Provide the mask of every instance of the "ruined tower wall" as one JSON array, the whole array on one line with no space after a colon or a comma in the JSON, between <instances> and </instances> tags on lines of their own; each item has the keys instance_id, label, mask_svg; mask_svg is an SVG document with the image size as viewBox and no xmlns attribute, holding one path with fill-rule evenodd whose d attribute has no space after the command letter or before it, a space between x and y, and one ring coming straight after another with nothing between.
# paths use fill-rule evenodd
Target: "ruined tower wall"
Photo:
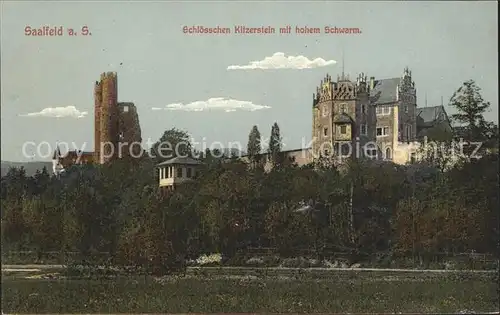
<instances>
[{"instance_id":1,"label":"ruined tower wall","mask_svg":"<svg viewBox=\"0 0 500 315\"><path fill-rule=\"evenodd\" d=\"M108 72L101 75L102 100L100 108L100 122L99 127L100 145L101 143L100 152L101 156L99 160L100 163L105 163L116 157L117 153L117 145L119 138L118 130L119 114L117 103L117 75L113 72Z\"/></svg>"},{"instance_id":2,"label":"ruined tower wall","mask_svg":"<svg viewBox=\"0 0 500 315\"><path fill-rule=\"evenodd\" d=\"M142 152L142 148L141 144L142 140L141 130L136 106L130 102L125 103L118 103L119 111L120 111L119 120L120 150L120 157L124 157L132 155L134 157L139 157Z\"/></svg>"},{"instance_id":3,"label":"ruined tower wall","mask_svg":"<svg viewBox=\"0 0 500 315\"><path fill-rule=\"evenodd\" d=\"M100 131L101 108L102 102L102 86L99 81L96 81L94 89L94 102L95 100L94 107L94 161L99 161L100 159L101 136Z\"/></svg>"}]
</instances>

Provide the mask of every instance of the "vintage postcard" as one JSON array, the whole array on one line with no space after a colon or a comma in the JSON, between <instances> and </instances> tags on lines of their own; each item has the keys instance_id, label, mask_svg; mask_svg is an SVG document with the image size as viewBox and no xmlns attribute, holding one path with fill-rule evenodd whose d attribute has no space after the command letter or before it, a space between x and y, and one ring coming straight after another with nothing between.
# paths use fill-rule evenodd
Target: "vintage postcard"
<instances>
[{"instance_id":1,"label":"vintage postcard","mask_svg":"<svg viewBox=\"0 0 500 315\"><path fill-rule=\"evenodd\" d=\"M499 246L500 230L498 127L498 3L493 1L452 2L416 1L14 1L1 1L1 173L2 313L9 314L178 314L263 313L352 314L499 313Z\"/></svg>"}]
</instances>

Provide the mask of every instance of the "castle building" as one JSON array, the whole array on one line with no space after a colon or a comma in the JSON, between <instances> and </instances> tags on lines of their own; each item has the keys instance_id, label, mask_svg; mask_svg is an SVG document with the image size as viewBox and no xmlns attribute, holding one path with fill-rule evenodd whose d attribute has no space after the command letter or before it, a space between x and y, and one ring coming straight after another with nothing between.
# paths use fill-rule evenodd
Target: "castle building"
<instances>
[{"instance_id":1,"label":"castle building","mask_svg":"<svg viewBox=\"0 0 500 315\"><path fill-rule=\"evenodd\" d=\"M313 96L313 124L312 133L313 143L312 150L314 158L325 156L332 156L336 158L349 157L361 157L382 158L392 160L393 154L400 142L411 142L415 140L416 134L416 90L409 70L405 69L402 77L377 80L372 76L369 81L364 74L360 74L354 83L343 75L334 82L328 73Z\"/></svg>"},{"instance_id":2,"label":"castle building","mask_svg":"<svg viewBox=\"0 0 500 315\"><path fill-rule=\"evenodd\" d=\"M54 169L54 173L60 173L66 168L75 165L91 163L98 164L103 164L119 158L130 156L139 157L143 151L141 144L142 140L141 131L136 105L131 102L118 102L118 81L116 72L101 73L100 81L96 81L94 87L94 152L89 152L73 151L67 152L64 156L60 154L59 149L55 150L53 159Z\"/></svg>"},{"instance_id":3,"label":"castle building","mask_svg":"<svg viewBox=\"0 0 500 315\"><path fill-rule=\"evenodd\" d=\"M424 129L430 126L434 126L438 120L448 121L444 107L439 108L438 114L426 115L430 110L417 108L417 101L415 84L410 70L406 67L400 77L378 79L360 74L354 82L342 73L335 81L328 73L323 79L313 95L312 110L312 143L311 147L282 152L290 159L300 166L320 160L324 157L330 158L331 162L337 161L341 162L351 158L362 158L381 159L400 164L406 164L413 160L415 151L419 148L417 141L417 133L422 134ZM264 165L265 170L272 168L268 161ZM269 160L265 154L261 154L265 162ZM241 160L248 161L248 157L244 156Z\"/></svg>"}]
</instances>

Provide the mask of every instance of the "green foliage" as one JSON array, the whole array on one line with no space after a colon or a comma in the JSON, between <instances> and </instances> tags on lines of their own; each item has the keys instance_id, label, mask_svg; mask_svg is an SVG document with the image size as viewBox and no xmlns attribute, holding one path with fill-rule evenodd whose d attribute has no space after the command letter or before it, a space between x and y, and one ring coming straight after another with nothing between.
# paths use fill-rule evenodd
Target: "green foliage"
<instances>
[{"instance_id":1,"label":"green foliage","mask_svg":"<svg viewBox=\"0 0 500 315\"><path fill-rule=\"evenodd\" d=\"M271 248L272 253L287 257L310 256L321 258L342 252L359 258L382 253L389 257L430 261L444 252L454 253L473 251L492 254L498 253L499 230L498 155L492 154L454 166L440 172L428 165L398 166L389 162L353 161L341 170L328 165L299 167L284 163L268 172L257 171L237 159L215 158L209 151L195 181L183 185L167 196L157 194L155 159L120 160L108 165L73 167L58 178L50 177L43 171L29 178L23 170L11 169L1 182L2 228L2 243L4 250L65 253L77 252L77 257L85 257L91 266L103 263L99 253L106 253L110 264L137 268L159 275L184 268L186 259L195 259L203 254L222 253L224 261L234 259L238 254L250 253L253 248ZM275 123L272 134L275 140L279 140L279 129ZM166 132L165 138L173 134L180 136L176 131ZM278 141L270 147L281 150Z\"/></svg>"},{"instance_id":2,"label":"green foliage","mask_svg":"<svg viewBox=\"0 0 500 315\"><path fill-rule=\"evenodd\" d=\"M257 126L253 125L251 132L249 133L249 137L247 147L247 152L248 156L253 157L254 157L260 154L262 149L261 146L261 136Z\"/></svg>"},{"instance_id":3,"label":"green foliage","mask_svg":"<svg viewBox=\"0 0 500 315\"><path fill-rule=\"evenodd\" d=\"M480 93L481 90L472 79L464 83L453 95L450 100L450 105L454 107L459 112L452 115L452 120L460 124L465 125L467 140L472 141L482 141L488 138L488 133L494 129L494 125L484 119L484 114L490 107L490 103L483 100L483 99Z\"/></svg>"},{"instance_id":4,"label":"green foliage","mask_svg":"<svg viewBox=\"0 0 500 315\"><path fill-rule=\"evenodd\" d=\"M488 312L498 309L497 283L492 279L484 279L476 274L472 278L461 279L444 275L405 275L393 273L375 274L366 272L354 273L339 272L335 273L313 275L309 273L290 275L286 281L282 277L259 277L255 279L228 277L206 277L200 276L186 278L170 277L159 280L142 277L107 280L102 279L61 281L21 281L14 279L2 279L2 308L5 313L58 313L62 310L69 313L214 313L387 313L389 309L391 313L475 313L469 310Z\"/></svg>"},{"instance_id":5,"label":"green foliage","mask_svg":"<svg viewBox=\"0 0 500 315\"><path fill-rule=\"evenodd\" d=\"M282 139L280 134L280 130L278 125L276 121L272 126L271 130L271 134L269 139L268 150L267 148L269 158L271 162L274 167L279 167L282 162L282 155L280 154L282 150Z\"/></svg>"},{"instance_id":6,"label":"green foliage","mask_svg":"<svg viewBox=\"0 0 500 315\"><path fill-rule=\"evenodd\" d=\"M151 149L151 156L155 158L155 162L160 163L166 160L171 159L179 155L184 156L191 156L193 152L191 142L191 138L186 131L179 130L175 128L171 128L173 129L166 130L159 140L155 143Z\"/></svg>"}]
</instances>

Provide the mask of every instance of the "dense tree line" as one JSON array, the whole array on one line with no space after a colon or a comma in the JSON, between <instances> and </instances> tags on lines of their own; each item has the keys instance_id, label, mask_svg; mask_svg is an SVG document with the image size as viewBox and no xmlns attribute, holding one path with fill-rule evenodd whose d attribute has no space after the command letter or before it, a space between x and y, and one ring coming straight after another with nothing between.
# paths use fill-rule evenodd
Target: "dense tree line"
<instances>
[{"instance_id":1,"label":"dense tree line","mask_svg":"<svg viewBox=\"0 0 500 315\"><path fill-rule=\"evenodd\" d=\"M352 160L342 169L326 164L299 167L291 161L285 164L281 150L280 128L274 123L266 155L275 167L269 172L264 172L260 132L255 125L250 132L248 145L249 163L231 157L219 157L209 150L201 155L204 162L194 181L187 183L168 195L159 195L155 166L159 158L122 159L108 165L75 166L59 177L51 176L46 169L29 178L22 169L11 169L1 182L2 236L3 251L14 250L78 252L85 258L97 252L107 252L112 264L147 266L158 272L163 272L191 257L218 251L229 259L253 247L270 247L283 256L293 256L301 249L308 249L315 256L322 257L332 252L350 252L369 256L378 253L402 257L417 257L424 261L440 253L476 252L498 254L499 223L498 174L498 153L485 153L481 159L467 159L446 169L441 169L435 160L404 166L387 162L367 160ZM187 133L172 128L166 131L159 140L174 143L189 141ZM191 150L188 142L182 149ZM473 124L472 128L478 135L477 126Z\"/></svg>"}]
</instances>

